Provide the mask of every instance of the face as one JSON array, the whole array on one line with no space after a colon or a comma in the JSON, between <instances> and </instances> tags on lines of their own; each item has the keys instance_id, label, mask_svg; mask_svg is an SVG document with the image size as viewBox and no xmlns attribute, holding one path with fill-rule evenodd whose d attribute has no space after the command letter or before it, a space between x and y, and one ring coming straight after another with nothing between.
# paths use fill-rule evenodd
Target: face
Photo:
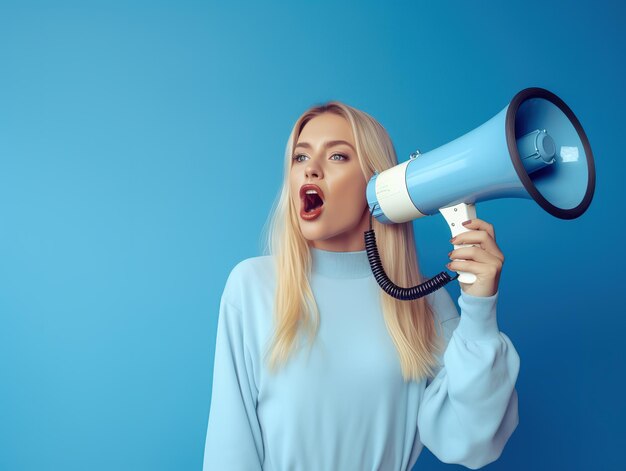
<instances>
[{"instance_id":1,"label":"face","mask_svg":"<svg viewBox=\"0 0 626 471\"><path fill-rule=\"evenodd\" d=\"M327 251L356 251L365 250L364 233L369 227L369 211L366 198L366 189L367 183L360 166L350 124L345 118L331 113L324 113L309 120L299 135L291 161L290 180L291 199L297 211L301 231L310 246ZM314 185L307 188L302 187L307 184Z\"/></svg>"}]
</instances>

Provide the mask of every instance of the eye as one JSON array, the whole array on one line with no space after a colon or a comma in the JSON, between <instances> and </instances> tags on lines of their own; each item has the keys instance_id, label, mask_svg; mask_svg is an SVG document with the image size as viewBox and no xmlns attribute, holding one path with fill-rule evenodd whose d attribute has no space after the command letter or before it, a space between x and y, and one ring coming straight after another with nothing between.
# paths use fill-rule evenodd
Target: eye
<instances>
[{"instance_id":1,"label":"eye","mask_svg":"<svg viewBox=\"0 0 626 471\"><path fill-rule=\"evenodd\" d=\"M348 160L348 157L343 154L337 153L331 155L330 160L340 161L344 160ZM306 158L307 156L303 154L297 154L293 156L292 157L292 161L297 162L301 162L305 159L301 159L302 156L302 158ZM335 157L340 157L338 158L333 158Z\"/></svg>"}]
</instances>

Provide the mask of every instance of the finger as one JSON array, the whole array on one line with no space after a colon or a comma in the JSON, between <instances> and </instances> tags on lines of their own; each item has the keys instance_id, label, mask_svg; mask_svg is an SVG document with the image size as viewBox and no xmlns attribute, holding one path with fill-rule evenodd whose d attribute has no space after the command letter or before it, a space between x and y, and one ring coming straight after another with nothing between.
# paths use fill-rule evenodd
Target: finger
<instances>
[{"instance_id":1,"label":"finger","mask_svg":"<svg viewBox=\"0 0 626 471\"><path fill-rule=\"evenodd\" d=\"M446 265L451 271L460 272L469 272L481 277L490 278L494 278L497 276L499 269L495 265L473 261L474 260L455 260Z\"/></svg>"},{"instance_id":2,"label":"finger","mask_svg":"<svg viewBox=\"0 0 626 471\"><path fill-rule=\"evenodd\" d=\"M478 230L482 230L488 233L494 240L496 239L495 232L493 225L481 219L477 218L469 219L469 222L464 222L462 226L468 229Z\"/></svg>"},{"instance_id":3,"label":"finger","mask_svg":"<svg viewBox=\"0 0 626 471\"><path fill-rule=\"evenodd\" d=\"M449 257L454 260L460 259L465 260L470 260L482 263L491 264L501 269L503 263L503 259L501 259L497 256L477 246L473 246L471 247L464 247L456 249L449 254Z\"/></svg>"},{"instance_id":4,"label":"finger","mask_svg":"<svg viewBox=\"0 0 626 471\"><path fill-rule=\"evenodd\" d=\"M457 246L462 245L478 244L481 248L495 256L502 261L504 261L504 256L495 241L490 234L483 230L471 230L457 235L453 240L453 244Z\"/></svg>"}]
</instances>

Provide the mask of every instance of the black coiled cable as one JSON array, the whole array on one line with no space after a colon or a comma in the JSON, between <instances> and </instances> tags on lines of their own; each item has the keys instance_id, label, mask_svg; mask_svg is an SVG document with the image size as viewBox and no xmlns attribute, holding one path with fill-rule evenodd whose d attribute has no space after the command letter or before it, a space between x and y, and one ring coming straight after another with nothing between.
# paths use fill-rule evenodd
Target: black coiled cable
<instances>
[{"instance_id":1,"label":"black coiled cable","mask_svg":"<svg viewBox=\"0 0 626 471\"><path fill-rule=\"evenodd\" d=\"M458 272L454 278L444 271L419 285L408 288L399 287L390 280L385 272L381 262L377 247L375 234L372 228L372 221L373 207L370 213L370 229L364 233L366 250L371 269L376 280L382 289L388 294L396 299L405 300L412 300L420 298L433 292L441 288L451 281L456 280L459 276Z\"/></svg>"}]
</instances>

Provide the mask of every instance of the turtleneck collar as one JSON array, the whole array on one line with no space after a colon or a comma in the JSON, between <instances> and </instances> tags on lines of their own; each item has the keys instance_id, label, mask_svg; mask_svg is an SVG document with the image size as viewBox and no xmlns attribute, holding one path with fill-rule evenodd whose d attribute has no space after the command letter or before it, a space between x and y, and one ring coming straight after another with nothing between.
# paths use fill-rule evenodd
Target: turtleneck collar
<instances>
[{"instance_id":1,"label":"turtleneck collar","mask_svg":"<svg viewBox=\"0 0 626 471\"><path fill-rule=\"evenodd\" d=\"M335 252L309 247L312 259L312 266L311 270L313 274L320 275L331 278L361 278L369 276L373 276L367 255L366 250L351 252Z\"/></svg>"}]
</instances>

